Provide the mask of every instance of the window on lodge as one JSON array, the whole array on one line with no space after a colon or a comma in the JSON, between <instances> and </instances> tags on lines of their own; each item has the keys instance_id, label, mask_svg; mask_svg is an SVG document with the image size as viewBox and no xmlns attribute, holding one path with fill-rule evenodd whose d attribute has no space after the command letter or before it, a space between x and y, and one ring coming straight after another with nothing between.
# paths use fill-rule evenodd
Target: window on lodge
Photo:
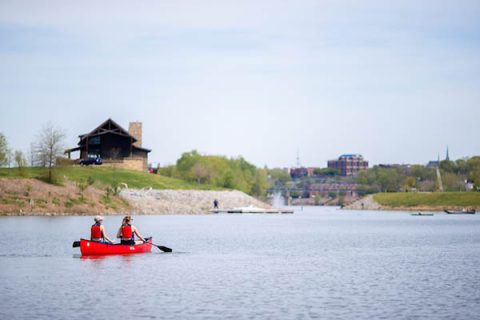
<instances>
[{"instance_id":1,"label":"window on lodge","mask_svg":"<svg viewBox=\"0 0 480 320\"><path fill-rule=\"evenodd\" d=\"M97 137L90 138L88 143L90 144L88 145L99 145L101 142L100 136L95 136Z\"/></svg>"},{"instance_id":2,"label":"window on lodge","mask_svg":"<svg viewBox=\"0 0 480 320\"><path fill-rule=\"evenodd\" d=\"M87 158L101 158L101 156L99 152L89 152Z\"/></svg>"}]
</instances>

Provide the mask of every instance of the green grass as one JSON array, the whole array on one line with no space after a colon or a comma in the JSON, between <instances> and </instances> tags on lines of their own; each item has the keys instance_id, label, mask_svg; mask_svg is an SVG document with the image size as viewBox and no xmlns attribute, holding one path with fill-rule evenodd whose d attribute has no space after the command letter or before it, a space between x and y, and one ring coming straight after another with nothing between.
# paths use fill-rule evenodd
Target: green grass
<instances>
[{"instance_id":1,"label":"green grass","mask_svg":"<svg viewBox=\"0 0 480 320\"><path fill-rule=\"evenodd\" d=\"M373 196L375 201L382 205L392 207L404 207L429 206L436 207L434 206L453 207L480 207L480 192L445 192L423 193L420 192L416 193L407 193L400 192L396 193L378 193Z\"/></svg>"},{"instance_id":2,"label":"green grass","mask_svg":"<svg viewBox=\"0 0 480 320\"><path fill-rule=\"evenodd\" d=\"M118 169L114 169L106 167L78 167L61 167L55 168L56 175L64 177L68 180L75 182L81 182L86 181L91 176L94 180L94 184L100 187L110 186L117 184L126 183L129 188L141 188L150 187L154 189L174 189L179 190L183 189L196 190L218 190L220 189L209 185L198 184L150 173ZM21 172L16 168L0 168L0 178L15 178L19 179L26 178L30 178L41 179L47 175L47 168L26 168Z\"/></svg>"}]
</instances>

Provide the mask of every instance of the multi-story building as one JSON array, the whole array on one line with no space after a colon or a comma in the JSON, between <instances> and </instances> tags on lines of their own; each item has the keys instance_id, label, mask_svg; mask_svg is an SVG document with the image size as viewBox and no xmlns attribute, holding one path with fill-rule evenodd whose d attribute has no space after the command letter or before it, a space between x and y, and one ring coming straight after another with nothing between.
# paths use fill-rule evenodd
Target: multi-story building
<instances>
[{"instance_id":1,"label":"multi-story building","mask_svg":"<svg viewBox=\"0 0 480 320\"><path fill-rule=\"evenodd\" d=\"M363 156L358 154L343 154L336 160L328 160L328 167L339 170L341 176L351 176L355 175L360 171L368 168L368 161L364 160Z\"/></svg>"}]
</instances>

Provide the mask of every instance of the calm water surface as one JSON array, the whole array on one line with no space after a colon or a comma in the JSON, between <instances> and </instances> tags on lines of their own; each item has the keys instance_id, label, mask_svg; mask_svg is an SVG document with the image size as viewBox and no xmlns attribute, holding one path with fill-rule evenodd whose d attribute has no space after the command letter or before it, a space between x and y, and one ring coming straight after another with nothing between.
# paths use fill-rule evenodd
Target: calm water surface
<instances>
[{"instance_id":1,"label":"calm water surface","mask_svg":"<svg viewBox=\"0 0 480 320\"><path fill-rule=\"evenodd\" d=\"M92 217L1 217L2 234L0 241L0 319L86 319L91 317L99 319L245 319L393 319L478 319L480 312L480 215L451 216L440 214L430 217L414 217L407 213L341 211L334 208L306 208L291 215L137 216L134 223L144 235L153 235L154 242L174 248L174 254L164 254L154 248L151 254L84 259L79 257L79 251L71 247L72 241L88 236ZM109 235L113 237L122 217L106 217L105 224Z\"/></svg>"}]
</instances>

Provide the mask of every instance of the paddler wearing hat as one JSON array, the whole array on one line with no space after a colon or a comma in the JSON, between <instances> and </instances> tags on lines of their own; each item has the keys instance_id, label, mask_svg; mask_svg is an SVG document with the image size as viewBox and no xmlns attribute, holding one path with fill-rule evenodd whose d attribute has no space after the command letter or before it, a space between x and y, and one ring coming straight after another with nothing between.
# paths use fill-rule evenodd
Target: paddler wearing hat
<instances>
[{"instance_id":1,"label":"paddler wearing hat","mask_svg":"<svg viewBox=\"0 0 480 320\"><path fill-rule=\"evenodd\" d=\"M94 217L94 219L95 223L92 225L91 230L91 241L102 242L107 242L113 243L113 242L106 234L105 229L102 223L103 223L104 218L102 216L98 215Z\"/></svg>"}]
</instances>

